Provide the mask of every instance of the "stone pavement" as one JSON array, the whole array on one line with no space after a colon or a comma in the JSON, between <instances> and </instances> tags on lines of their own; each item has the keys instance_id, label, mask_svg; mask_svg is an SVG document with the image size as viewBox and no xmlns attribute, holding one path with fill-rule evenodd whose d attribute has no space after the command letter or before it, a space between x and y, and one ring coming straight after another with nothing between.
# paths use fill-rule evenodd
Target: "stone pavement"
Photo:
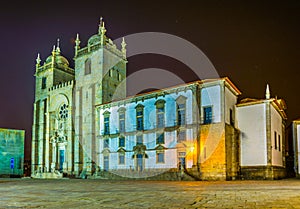
<instances>
[{"instance_id":1,"label":"stone pavement","mask_svg":"<svg viewBox=\"0 0 300 209\"><path fill-rule=\"evenodd\" d=\"M34 179L0 179L0 208L83 208L87 209L92 208L300 208L300 179L290 179L274 181L217 181L213 182L203 181L144 181L140 180L134 181L120 181L80 179L40 180Z\"/></svg>"}]
</instances>

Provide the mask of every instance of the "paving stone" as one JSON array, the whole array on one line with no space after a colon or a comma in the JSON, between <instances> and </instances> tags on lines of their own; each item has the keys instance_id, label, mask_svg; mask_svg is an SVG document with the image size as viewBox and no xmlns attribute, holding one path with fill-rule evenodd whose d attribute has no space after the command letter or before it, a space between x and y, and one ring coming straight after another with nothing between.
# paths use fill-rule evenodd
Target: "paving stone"
<instances>
[{"instance_id":1,"label":"paving stone","mask_svg":"<svg viewBox=\"0 0 300 209\"><path fill-rule=\"evenodd\" d=\"M86 209L91 208L218 208L300 208L300 179L292 179L273 181L214 181L210 182L202 181L187 182L177 181L120 181L100 180L78 179L44 180L22 179L0 179L0 208L82 208Z\"/></svg>"}]
</instances>

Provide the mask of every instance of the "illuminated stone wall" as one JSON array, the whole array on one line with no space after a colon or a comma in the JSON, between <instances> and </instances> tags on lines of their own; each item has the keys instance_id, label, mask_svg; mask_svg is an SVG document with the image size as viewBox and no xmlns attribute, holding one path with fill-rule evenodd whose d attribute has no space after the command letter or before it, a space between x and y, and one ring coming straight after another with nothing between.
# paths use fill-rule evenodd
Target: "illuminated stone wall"
<instances>
[{"instance_id":1,"label":"illuminated stone wall","mask_svg":"<svg viewBox=\"0 0 300 209\"><path fill-rule=\"evenodd\" d=\"M0 175L17 175L22 176L23 174L24 152L24 144L25 132L24 130L4 129L0 128ZM13 157L13 163L12 161L13 166L11 168L11 161Z\"/></svg>"}]
</instances>

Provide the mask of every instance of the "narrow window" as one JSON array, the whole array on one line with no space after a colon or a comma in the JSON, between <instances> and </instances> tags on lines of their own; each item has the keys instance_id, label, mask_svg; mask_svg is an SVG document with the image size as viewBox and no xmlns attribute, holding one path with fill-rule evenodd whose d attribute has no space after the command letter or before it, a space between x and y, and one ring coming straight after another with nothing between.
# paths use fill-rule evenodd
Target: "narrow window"
<instances>
[{"instance_id":1,"label":"narrow window","mask_svg":"<svg viewBox=\"0 0 300 209\"><path fill-rule=\"evenodd\" d=\"M233 111L234 110L230 109L230 125L234 126L234 122Z\"/></svg>"},{"instance_id":2,"label":"narrow window","mask_svg":"<svg viewBox=\"0 0 300 209\"><path fill-rule=\"evenodd\" d=\"M105 135L109 134L109 115L106 115L104 118L104 133Z\"/></svg>"},{"instance_id":3,"label":"narrow window","mask_svg":"<svg viewBox=\"0 0 300 209\"><path fill-rule=\"evenodd\" d=\"M109 77L112 77L112 69L110 69L109 72Z\"/></svg>"},{"instance_id":4,"label":"narrow window","mask_svg":"<svg viewBox=\"0 0 300 209\"><path fill-rule=\"evenodd\" d=\"M124 138L123 136L119 138L119 147L125 147L125 136Z\"/></svg>"},{"instance_id":5,"label":"narrow window","mask_svg":"<svg viewBox=\"0 0 300 209\"><path fill-rule=\"evenodd\" d=\"M163 100L158 100L158 102L157 100L155 104L156 106L156 120L157 128L163 128L165 125L165 101Z\"/></svg>"},{"instance_id":6,"label":"narrow window","mask_svg":"<svg viewBox=\"0 0 300 209\"><path fill-rule=\"evenodd\" d=\"M119 152L119 164L120 164L124 165L125 163L125 153L123 152Z\"/></svg>"},{"instance_id":7,"label":"narrow window","mask_svg":"<svg viewBox=\"0 0 300 209\"><path fill-rule=\"evenodd\" d=\"M158 134L157 135L156 144L164 144L165 143L164 140L164 133L160 133Z\"/></svg>"},{"instance_id":8,"label":"narrow window","mask_svg":"<svg viewBox=\"0 0 300 209\"><path fill-rule=\"evenodd\" d=\"M180 125L185 125L185 111L186 107L185 103L181 103L183 104L178 104L177 107L177 124Z\"/></svg>"},{"instance_id":9,"label":"narrow window","mask_svg":"<svg viewBox=\"0 0 300 209\"><path fill-rule=\"evenodd\" d=\"M136 115L137 127L136 125L137 130L142 130L144 129L143 124L144 119L143 110L144 106L142 105L138 105L136 108Z\"/></svg>"},{"instance_id":10,"label":"narrow window","mask_svg":"<svg viewBox=\"0 0 300 209\"><path fill-rule=\"evenodd\" d=\"M91 74L91 60L89 57L85 62L85 75Z\"/></svg>"},{"instance_id":11,"label":"narrow window","mask_svg":"<svg viewBox=\"0 0 300 209\"><path fill-rule=\"evenodd\" d=\"M206 159L206 147L204 147L203 151L204 155L203 153L204 156L204 159Z\"/></svg>"},{"instance_id":12,"label":"narrow window","mask_svg":"<svg viewBox=\"0 0 300 209\"><path fill-rule=\"evenodd\" d=\"M47 78L46 77L42 77L42 83L41 88L44 89L46 88Z\"/></svg>"},{"instance_id":13,"label":"narrow window","mask_svg":"<svg viewBox=\"0 0 300 209\"><path fill-rule=\"evenodd\" d=\"M142 145L143 143L143 137L144 136L141 135L137 136L137 140L136 145Z\"/></svg>"},{"instance_id":14,"label":"narrow window","mask_svg":"<svg viewBox=\"0 0 300 209\"><path fill-rule=\"evenodd\" d=\"M104 171L108 171L109 169L109 156L107 155L108 156L104 156L104 165L103 168L104 166Z\"/></svg>"},{"instance_id":15,"label":"narrow window","mask_svg":"<svg viewBox=\"0 0 300 209\"><path fill-rule=\"evenodd\" d=\"M124 133L125 131L125 111L120 111L119 114L119 131L120 133Z\"/></svg>"},{"instance_id":16,"label":"narrow window","mask_svg":"<svg viewBox=\"0 0 300 209\"><path fill-rule=\"evenodd\" d=\"M109 148L109 139L104 139L103 144L104 149L105 148Z\"/></svg>"},{"instance_id":17,"label":"narrow window","mask_svg":"<svg viewBox=\"0 0 300 209\"><path fill-rule=\"evenodd\" d=\"M122 80L122 76L119 72L118 74L118 80L121 81Z\"/></svg>"},{"instance_id":18,"label":"narrow window","mask_svg":"<svg viewBox=\"0 0 300 209\"><path fill-rule=\"evenodd\" d=\"M204 124L208 124L212 123L212 106L207 106L209 107L204 107L203 111L204 109Z\"/></svg>"},{"instance_id":19,"label":"narrow window","mask_svg":"<svg viewBox=\"0 0 300 209\"><path fill-rule=\"evenodd\" d=\"M164 163L165 161L165 156L164 151L157 151L156 155L156 159L157 163Z\"/></svg>"},{"instance_id":20,"label":"narrow window","mask_svg":"<svg viewBox=\"0 0 300 209\"><path fill-rule=\"evenodd\" d=\"M278 150L281 151L281 138L279 134L278 135Z\"/></svg>"},{"instance_id":21,"label":"narrow window","mask_svg":"<svg viewBox=\"0 0 300 209\"><path fill-rule=\"evenodd\" d=\"M186 132L184 131L179 131L178 136L178 138L177 142L179 143L186 140Z\"/></svg>"},{"instance_id":22,"label":"narrow window","mask_svg":"<svg viewBox=\"0 0 300 209\"><path fill-rule=\"evenodd\" d=\"M277 148L277 132L275 130L274 135L274 146L276 150Z\"/></svg>"}]
</instances>

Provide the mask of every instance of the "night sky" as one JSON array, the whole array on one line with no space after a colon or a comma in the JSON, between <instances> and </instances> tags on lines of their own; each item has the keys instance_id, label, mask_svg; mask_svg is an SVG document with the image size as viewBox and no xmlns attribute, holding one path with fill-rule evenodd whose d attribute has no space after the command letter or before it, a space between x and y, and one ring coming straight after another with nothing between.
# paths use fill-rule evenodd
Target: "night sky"
<instances>
[{"instance_id":1,"label":"night sky","mask_svg":"<svg viewBox=\"0 0 300 209\"><path fill-rule=\"evenodd\" d=\"M21 3L12 1L0 7L0 24L1 28L0 37L1 44L0 91L1 98L0 107L0 127L22 129L26 129L26 159L30 158L31 131L34 94L34 83L35 61L37 53L41 53L42 63L50 54L57 38L60 38L60 46L62 53L69 61L73 68L74 40L76 33L80 33L81 46L86 45L88 38L98 31L99 17L103 16L106 26L108 36L113 39L139 32L160 32L172 34L185 39L197 46L211 61L221 77L228 76L242 92L240 99L247 97L256 98L264 98L266 84L269 83L272 95L286 100L288 108L287 113L289 118L288 123L300 117L299 81L300 49L300 1L200 1L196 3L185 1L129 1L125 3L121 1L104 1L61 2L56 1L42 2L21 1ZM127 75L146 68L162 68L174 73L187 82L197 79L193 71L182 63L172 58L159 55L146 54L130 57L127 69Z\"/></svg>"}]
</instances>

